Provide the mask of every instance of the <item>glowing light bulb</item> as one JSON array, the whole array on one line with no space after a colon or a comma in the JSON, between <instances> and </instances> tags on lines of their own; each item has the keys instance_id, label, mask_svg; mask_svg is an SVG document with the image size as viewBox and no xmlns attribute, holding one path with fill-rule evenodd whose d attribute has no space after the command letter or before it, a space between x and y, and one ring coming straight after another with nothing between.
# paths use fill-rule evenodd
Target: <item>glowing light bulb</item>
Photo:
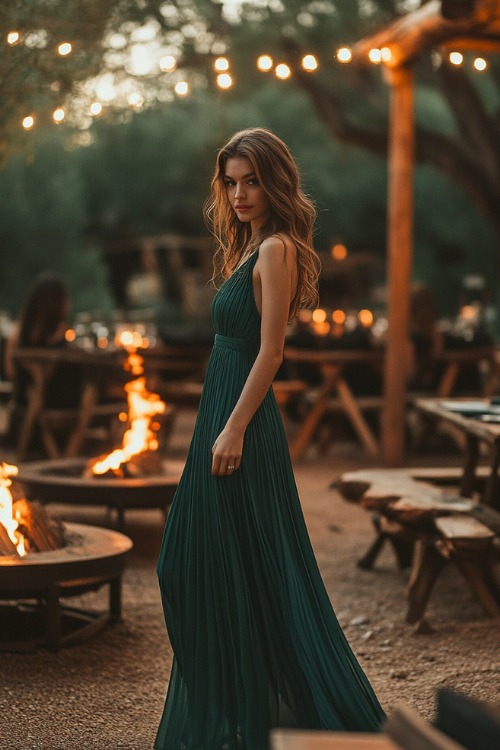
<instances>
[{"instance_id":1,"label":"glowing light bulb","mask_svg":"<svg viewBox=\"0 0 500 750\"><path fill-rule=\"evenodd\" d=\"M229 62L227 58L223 57L218 57L214 62L214 66L215 70L220 72L227 71L229 68Z\"/></svg>"},{"instance_id":2,"label":"glowing light bulb","mask_svg":"<svg viewBox=\"0 0 500 750\"><path fill-rule=\"evenodd\" d=\"M25 117L24 117L22 121L22 126L25 130L29 130L30 129L34 126L35 122L34 117L30 115Z\"/></svg>"},{"instance_id":3,"label":"glowing light bulb","mask_svg":"<svg viewBox=\"0 0 500 750\"><path fill-rule=\"evenodd\" d=\"M268 55L264 54L259 57L257 61L257 68L263 72L266 72L272 69L273 65L273 59Z\"/></svg>"},{"instance_id":4,"label":"glowing light bulb","mask_svg":"<svg viewBox=\"0 0 500 750\"><path fill-rule=\"evenodd\" d=\"M343 310L339 309L332 311L332 321L337 325L343 325L345 322L346 318L346 314Z\"/></svg>"},{"instance_id":5,"label":"glowing light bulb","mask_svg":"<svg viewBox=\"0 0 500 750\"><path fill-rule=\"evenodd\" d=\"M101 103L99 102L93 102L90 106L89 111L90 109L90 113L94 116L101 114L103 107Z\"/></svg>"},{"instance_id":6,"label":"glowing light bulb","mask_svg":"<svg viewBox=\"0 0 500 750\"><path fill-rule=\"evenodd\" d=\"M373 48L369 51L368 56L369 58L372 63L376 64L380 63L382 59L382 55L381 50L376 48Z\"/></svg>"},{"instance_id":7,"label":"glowing light bulb","mask_svg":"<svg viewBox=\"0 0 500 750\"><path fill-rule=\"evenodd\" d=\"M373 314L370 310L366 309L361 309L358 313L357 317L359 322L364 327L369 327L373 324L374 318Z\"/></svg>"},{"instance_id":8,"label":"glowing light bulb","mask_svg":"<svg viewBox=\"0 0 500 750\"><path fill-rule=\"evenodd\" d=\"M336 53L336 57L339 62L344 63L349 63L352 59L352 52L350 48L345 46L338 49Z\"/></svg>"},{"instance_id":9,"label":"glowing light bulb","mask_svg":"<svg viewBox=\"0 0 500 750\"><path fill-rule=\"evenodd\" d=\"M175 70L177 65L176 58L171 55L165 55L160 59L159 63L160 69L164 72L171 72Z\"/></svg>"},{"instance_id":10,"label":"glowing light bulb","mask_svg":"<svg viewBox=\"0 0 500 750\"><path fill-rule=\"evenodd\" d=\"M189 92L189 84L185 81L180 81L175 85L174 89L175 93L180 96L186 96Z\"/></svg>"},{"instance_id":11,"label":"glowing light bulb","mask_svg":"<svg viewBox=\"0 0 500 750\"><path fill-rule=\"evenodd\" d=\"M381 60L386 63L391 61L392 56L392 52L390 48L386 46L380 50L381 56Z\"/></svg>"},{"instance_id":12,"label":"glowing light bulb","mask_svg":"<svg viewBox=\"0 0 500 750\"><path fill-rule=\"evenodd\" d=\"M65 42L60 44L57 49L58 53L62 56L66 56L72 52L72 44L68 42Z\"/></svg>"},{"instance_id":13,"label":"glowing light bulb","mask_svg":"<svg viewBox=\"0 0 500 750\"><path fill-rule=\"evenodd\" d=\"M130 106L135 107L141 107L144 102L144 100L140 93L136 92L131 92L127 98L127 100Z\"/></svg>"},{"instance_id":14,"label":"glowing light bulb","mask_svg":"<svg viewBox=\"0 0 500 750\"><path fill-rule=\"evenodd\" d=\"M311 72L318 68L318 62L316 57L312 54L308 54L303 57L302 62L302 66L306 71Z\"/></svg>"},{"instance_id":15,"label":"glowing light bulb","mask_svg":"<svg viewBox=\"0 0 500 750\"><path fill-rule=\"evenodd\" d=\"M333 259L338 261L343 260L347 257L347 249L343 243L337 243L331 247L331 256Z\"/></svg>"},{"instance_id":16,"label":"glowing light bulb","mask_svg":"<svg viewBox=\"0 0 500 750\"><path fill-rule=\"evenodd\" d=\"M449 61L454 65L461 65L463 62L463 54L459 52L455 51L454 51L449 54Z\"/></svg>"},{"instance_id":17,"label":"glowing light bulb","mask_svg":"<svg viewBox=\"0 0 500 750\"><path fill-rule=\"evenodd\" d=\"M10 45L14 45L19 42L20 38L20 33L16 31L12 31L7 34L7 43Z\"/></svg>"},{"instance_id":18,"label":"glowing light bulb","mask_svg":"<svg viewBox=\"0 0 500 750\"><path fill-rule=\"evenodd\" d=\"M282 80L288 79L291 75L291 70L289 66L285 63L279 63L275 69L275 73L278 78Z\"/></svg>"},{"instance_id":19,"label":"glowing light bulb","mask_svg":"<svg viewBox=\"0 0 500 750\"><path fill-rule=\"evenodd\" d=\"M313 311L312 316L312 320L317 323L323 323L326 319L327 315L325 310L318 308Z\"/></svg>"},{"instance_id":20,"label":"glowing light bulb","mask_svg":"<svg viewBox=\"0 0 500 750\"><path fill-rule=\"evenodd\" d=\"M483 58L479 57L474 59L473 65L476 70L481 72L487 69L488 65L487 61Z\"/></svg>"},{"instance_id":21,"label":"glowing light bulb","mask_svg":"<svg viewBox=\"0 0 500 750\"><path fill-rule=\"evenodd\" d=\"M232 77L227 73L222 73L217 76L217 84L219 88L224 89L228 89L232 86L233 82Z\"/></svg>"},{"instance_id":22,"label":"glowing light bulb","mask_svg":"<svg viewBox=\"0 0 500 750\"><path fill-rule=\"evenodd\" d=\"M65 114L64 109L60 108L57 108L53 113L52 118L53 116L53 120L57 123L62 122L63 118L64 120Z\"/></svg>"}]
</instances>

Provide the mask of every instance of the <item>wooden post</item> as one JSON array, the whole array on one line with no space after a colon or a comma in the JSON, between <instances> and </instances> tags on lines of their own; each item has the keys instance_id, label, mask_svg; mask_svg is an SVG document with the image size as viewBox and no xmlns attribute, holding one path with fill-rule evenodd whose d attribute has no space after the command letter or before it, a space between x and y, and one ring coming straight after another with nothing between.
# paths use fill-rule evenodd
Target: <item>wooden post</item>
<instances>
[{"instance_id":1,"label":"wooden post","mask_svg":"<svg viewBox=\"0 0 500 750\"><path fill-rule=\"evenodd\" d=\"M407 376L408 351L409 295L412 264L414 127L414 94L413 71L407 67L390 71L391 96L390 121L389 126L387 276L388 336L384 377L384 407L382 417L382 455L385 466L399 466L404 463L405 447L406 380Z\"/></svg>"}]
</instances>

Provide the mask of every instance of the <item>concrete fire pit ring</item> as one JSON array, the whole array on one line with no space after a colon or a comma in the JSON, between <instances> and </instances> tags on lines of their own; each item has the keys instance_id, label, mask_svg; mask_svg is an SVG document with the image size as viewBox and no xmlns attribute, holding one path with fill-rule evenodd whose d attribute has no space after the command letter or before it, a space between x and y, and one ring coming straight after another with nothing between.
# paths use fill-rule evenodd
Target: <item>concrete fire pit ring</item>
<instances>
[{"instance_id":1,"label":"concrete fire pit ring","mask_svg":"<svg viewBox=\"0 0 500 750\"><path fill-rule=\"evenodd\" d=\"M13 479L15 484L21 483L27 498L31 500L37 500L43 504L56 503L62 504L103 506L116 511L118 518L118 529L124 529L124 514L126 510L159 508L166 513L177 488L184 465L183 461L163 460L164 473L138 478L105 478L81 476L87 462L85 458L73 458L29 462L19 465L19 475Z\"/></svg>"}]
</instances>

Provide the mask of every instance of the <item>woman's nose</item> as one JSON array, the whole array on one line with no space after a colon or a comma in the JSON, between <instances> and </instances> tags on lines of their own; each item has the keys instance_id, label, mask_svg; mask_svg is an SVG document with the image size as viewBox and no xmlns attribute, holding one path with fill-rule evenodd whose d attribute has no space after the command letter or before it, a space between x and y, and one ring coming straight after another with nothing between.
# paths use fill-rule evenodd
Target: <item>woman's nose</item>
<instances>
[{"instance_id":1,"label":"woman's nose","mask_svg":"<svg viewBox=\"0 0 500 750\"><path fill-rule=\"evenodd\" d=\"M244 190L244 185L237 183L236 186L235 193L235 197L240 197L245 194L244 193L245 189Z\"/></svg>"}]
</instances>

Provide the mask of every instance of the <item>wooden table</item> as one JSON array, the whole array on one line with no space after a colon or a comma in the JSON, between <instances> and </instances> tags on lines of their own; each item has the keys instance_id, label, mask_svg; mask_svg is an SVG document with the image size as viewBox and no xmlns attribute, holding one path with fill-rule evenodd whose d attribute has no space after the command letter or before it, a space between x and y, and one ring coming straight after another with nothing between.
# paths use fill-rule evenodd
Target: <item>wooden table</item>
<instances>
[{"instance_id":1,"label":"wooden table","mask_svg":"<svg viewBox=\"0 0 500 750\"><path fill-rule=\"evenodd\" d=\"M21 424L16 451L19 460L26 456L36 425L40 426L43 442L49 457L56 458L61 456L72 457L79 455L87 429L93 416L96 412L103 383L112 379L124 379L123 364L127 354L122 350L110 352L98 350L29 348L18 348L13 354L16 366L25 368L31 375L32 384L28 391L28 404ZM57 444L49 420L45 418L48 412L63 412L63 410L50 410L46 403L47 386L57 366L63 364L75 365L81 373L82 385L80 403L75 410L65 410L72 418L73 424L63 451ZM108 404L104 407L110 412L118 413L119 409L117 404Z\"/></svg>"},{"instance_id":2,"label":"wooden table","mask_svg":"<svg viewBox=\"0 0 500 750\"><path fill-rule=\"evenodd\" d=\"M437 389L437 397L445 398L453 394L457 379L461 372L473 366L477 367L482 364L489 371L484 384L484 395L491 395L496 377L495 345L445 349L435 355L435 363L442 366L443 370Z\"/></svg>"},{"instance_id":3,"label":"wooden table","mask_svg":"<svg viewBox=\"0 0 500 750\"><path fill-rule=\"evenodd\" d=\"M318 731L284 730L272 730L270 737L270 750L401 750L401 746L392 741L388 736L380 733L362 733Z\"/></svg>"},{"instance_id":4,"label":"wooden table","mask_svg":"<svg viewBox=\"0 0 500 750\"><path fill-rule=\"evenodd\" d=\"M500 466L500 423L490 423L482 420L477 416L468 416L446 407L446 401L435 398L431 399L415 399L414 406L417 412L430 419L444 422L453 426L463 433L466 439L465 458L461 481L460 492L463 497L471 497L477 483L476 478L479 459L479 443L484 443L490 448L489 465L489 471L486 481L486 485L481 499L485 504L490 505L500 510L498 471ZM484 404L486 413L488 401L481 399L466 399L462 402ZM453 403L460 403L460 399L454 399Z\"/></svg>"},{"instance_id":5,"label":"wooden table","mask_svg":"<svg viewBox=\"0 0 500 750\"><path fill-rule=\"evenodd\" d=\"M292 459L296 460L301 457L311 442L317 427L327 408L332 397L338 397L340 405L369 454L375 457L379 455L379 443L363 414L362 400L353 393L344 375L344 368L349 365L360 365L368 367L381 367L383 360L383 350L376 349L370 350L358 349L354 350L319 350L285 347L284 354L285 360L293 364L306 363L317 366L322 380L309 412L304 420L291 444L290 450Z\"/></svg>"}]
</instances>

